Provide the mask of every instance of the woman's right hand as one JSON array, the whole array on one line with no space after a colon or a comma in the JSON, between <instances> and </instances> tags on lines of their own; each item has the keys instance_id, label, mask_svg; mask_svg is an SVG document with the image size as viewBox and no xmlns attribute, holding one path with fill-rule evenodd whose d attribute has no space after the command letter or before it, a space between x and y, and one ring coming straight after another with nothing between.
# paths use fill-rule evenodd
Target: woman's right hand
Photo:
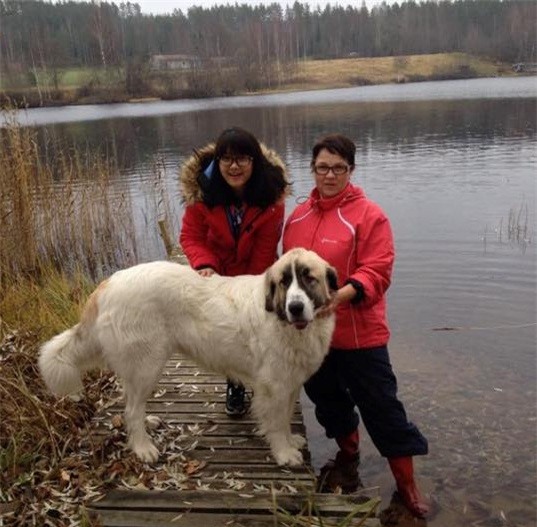
<instances>
[{"instance_id":1,"label":"woman's right hand","mask_svg":"<svg viewBox=\"0 0 537 527\"><path fill-rule=\"evenodd\" d=\"M208 267L206 268L200 269L197 271L200 276L205 277L209 277L216 273L214 270L214 269Z\"/></svg>"},{"instance_id":2,"label":"woman's right hand","mask_svg":"<svg viewBox=\"0 0 537 527\"><path fill-rule=\"evenodd\" d=\"M331 298L328 303L322 306L315 311L315 316L321 318L325 318L335 313L337 305L339 304L339 300L336 292Z\"/></svg>"},{"instance_id":3,"label":"woman's right hand","mask_svg":"<svg viewBox=\"0 0 537 527\"><path fill-rule=\"evenodd\" d=\"M327 304L321 307L315 312L315 316L322 318L329 316L335 313L338 305L343 302L349 302L356 294L356 289L350 284L345 284L342 288L338 289L331 297Z\"/></svg>"}]
</instances>

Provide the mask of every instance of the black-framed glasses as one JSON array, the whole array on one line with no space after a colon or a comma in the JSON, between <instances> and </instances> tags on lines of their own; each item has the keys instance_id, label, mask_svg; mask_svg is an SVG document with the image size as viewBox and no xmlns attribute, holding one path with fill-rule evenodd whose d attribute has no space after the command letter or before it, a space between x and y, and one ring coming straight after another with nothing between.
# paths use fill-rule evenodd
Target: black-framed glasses
<instances>
[{"instance_id":1,"label":"black-framed glasses","mask_svg":"<svg viewBox=\"0 0 537 527\"><path fill-rule=\"evenodd\" d=\"M225 155L219 158L219 162L225 167L230 167L234 163L236 163L238 167L243 168L248 166L254 159L250 156L246 155L242 155L234 156Z\"/></svg>"},{"instance_id":2,"label":"black-framed glasses","mask_svg":"<svg viewBox=\"0 0 537 527\"><path fill-rule=\"evenodd\" d=\"M338 164L330 166L331 165L322 164L316 165L312 165L312 169L316 175L326 176L331 170L335 176L339 176L343 175L347 173L351 167L345 164Z\"/></svg>"}]
</instances>

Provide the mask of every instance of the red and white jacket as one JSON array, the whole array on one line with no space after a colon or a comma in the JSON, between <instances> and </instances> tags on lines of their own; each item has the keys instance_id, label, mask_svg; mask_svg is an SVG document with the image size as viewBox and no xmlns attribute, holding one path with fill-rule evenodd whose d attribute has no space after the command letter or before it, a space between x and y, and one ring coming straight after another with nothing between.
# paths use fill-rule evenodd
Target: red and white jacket
<instances>
[{"instance_id":1,"label":"red and white jacket","mask_svg":"<svg viewBox=\"0 0 537 527\"><path fill-rule=\"evenodd\" d=\"M369 348L388 344L390 333L386 316L386 292L390 284L394 257L393 238L389 220L378 205L367 199L363 190L349 183L341 193L332 198L322 199L315 188L306 202L296 207L286 222L283 235L283 252L296 247L302 247L314 251L337 269L339 287L346 283L356 281L362 284L365 297L358 303L349 302L340 304L336 312L336 327L331 345L335 348L345 349Z\"/></svg>"}]
</instances>

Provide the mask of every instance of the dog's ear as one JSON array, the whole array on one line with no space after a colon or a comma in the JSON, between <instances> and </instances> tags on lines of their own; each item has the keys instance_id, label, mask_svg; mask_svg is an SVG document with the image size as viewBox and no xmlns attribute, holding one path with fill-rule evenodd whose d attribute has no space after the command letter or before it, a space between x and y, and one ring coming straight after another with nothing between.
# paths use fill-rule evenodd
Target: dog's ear
<instances>
[{"instance_id":1,"label":"dog's ear","mask_svg":"<svg viewBox=\"0 0 537 527\"><path fill-rule=\"evenodd\" d=\"M334 292L338 290L338 287L337 274L335 269L331 267L327 267L326 274L326 278L330 291L334 291Z\"/></svg>"},{"instance_id":2,"label":"dog's ear","mask_svg":"<svg viewBox=\"0 0 537 527\"><path fill-rule=\"evenodd\" d=\"M276 285L272 279L271 274L268 269L265 275L265 310L268 312L274 312L274 298L276 287Z\"/></svg>"}]
</instances>

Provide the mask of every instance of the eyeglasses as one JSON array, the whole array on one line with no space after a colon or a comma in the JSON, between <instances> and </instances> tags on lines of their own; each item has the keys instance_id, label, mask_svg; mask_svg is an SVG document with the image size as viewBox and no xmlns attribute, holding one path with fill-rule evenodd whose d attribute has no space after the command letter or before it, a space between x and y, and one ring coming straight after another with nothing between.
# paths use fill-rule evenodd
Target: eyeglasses
<instances>
[{"instance_id":1,"label":"eyeglasses","mask_svg":"<svg viewBox=\"0 0 537 527\"><path fill-rule=\"evenodd\" d=\"M250 156L244 155L232 156L225 155L219 158L219 162L225 167L230 167L234 163L236 163L238 167L243 168L249 165L254 159Z\"/></svg>"},{"instance_id":2,"label":"eyeglasses","mask_svg":"<svg viewBox=\"0 0 537 527\"><path fill-rule=\"evenodd\" d=\"M330 171L336 176L345 175L349 170L351 166L343 164L338 164L331 166L323 164L317 165L312 165L312 169L316 175L326 176Z\"/></svg>"}]
</instances>

